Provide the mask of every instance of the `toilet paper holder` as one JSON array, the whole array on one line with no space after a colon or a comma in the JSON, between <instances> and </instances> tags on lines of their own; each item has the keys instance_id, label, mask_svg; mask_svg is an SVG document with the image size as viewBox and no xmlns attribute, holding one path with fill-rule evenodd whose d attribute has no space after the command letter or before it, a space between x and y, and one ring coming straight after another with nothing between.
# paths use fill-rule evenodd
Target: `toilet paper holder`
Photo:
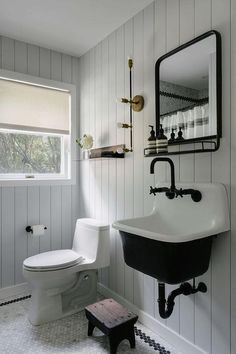
<instances>
[{"instance_id":1,"label":"toilet paper holder","mask_svg":"<svg viewBox=\"0 0 236 354\"><path fill-rule=\"evenodd\" d=\"M31 233L29 232L33 233L33 231L32 226L29 226L29 225L25 228L26 232ZM47 230L47 228L45 225L44 230Z\"/></svg>"}]
</instances>

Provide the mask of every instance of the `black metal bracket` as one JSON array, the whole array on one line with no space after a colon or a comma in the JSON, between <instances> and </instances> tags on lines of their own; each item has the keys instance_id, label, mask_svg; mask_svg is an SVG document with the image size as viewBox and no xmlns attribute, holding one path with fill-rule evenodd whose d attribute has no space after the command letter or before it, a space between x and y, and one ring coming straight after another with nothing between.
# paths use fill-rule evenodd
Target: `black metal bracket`
<instances>
[{"instance_id":1,"label":"black metal bracket","mask_svg":"<svg viewBox=\"0 0 236 354\"><path fill-rule=\"evenodd\" d=\"M158 283L158 292L159 298L158 296L159 312L160 316L165 319L170 317L173 311L175 304L174 299L178 296L182 294L186 296L197 293L198 292L206 293L207 291L207 287L205 283L201 282L200 282L196 288L195 283L195 278L193 281L193 285L187 282L182 283L180 286L171 292L166 301L165 294L165 283Z\"/></svg>"}]
</instances>

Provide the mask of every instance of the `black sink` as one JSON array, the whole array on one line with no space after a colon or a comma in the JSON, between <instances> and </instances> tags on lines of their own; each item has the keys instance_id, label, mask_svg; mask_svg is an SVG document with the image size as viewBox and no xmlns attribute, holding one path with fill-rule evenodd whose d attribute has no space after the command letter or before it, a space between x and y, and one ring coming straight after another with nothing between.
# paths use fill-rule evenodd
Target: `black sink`
<instances>
[{"instance_id":1,"label":"black sink","mask_svg":"<svg viewBox=\"0 0 236 354\"><path fill-rule=\"evenodd\" d=\"M209 265L213 236L208 237L186 242L180 242L176 243L168 242L164 242L140 236L122 231L119 231L121 236L123 246L124 258L126 264L131 267L158 280L160 282L175 284L181 283L201 275L205 273L208 269Z\"/></svg>"}]
</instances>

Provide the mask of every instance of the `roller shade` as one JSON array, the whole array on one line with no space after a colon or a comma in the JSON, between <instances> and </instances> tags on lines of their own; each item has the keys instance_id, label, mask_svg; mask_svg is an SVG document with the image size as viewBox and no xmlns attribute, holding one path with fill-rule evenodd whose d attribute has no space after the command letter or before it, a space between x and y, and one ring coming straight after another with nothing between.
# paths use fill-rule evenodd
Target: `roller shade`
<instances>
[{"instance_id":1,"label":"roller shade","mask_svg":"<svg viewBox=\"0 0 236 354\"><path fill-rule=\"evenodd\" d=\"M36 131L50 133L65 134L69 134L70 126L70 93L66 91L62 91L55 89L28 84L4 79L0 79L0 128L30 131Z\"/></svg>"}]
</instances>

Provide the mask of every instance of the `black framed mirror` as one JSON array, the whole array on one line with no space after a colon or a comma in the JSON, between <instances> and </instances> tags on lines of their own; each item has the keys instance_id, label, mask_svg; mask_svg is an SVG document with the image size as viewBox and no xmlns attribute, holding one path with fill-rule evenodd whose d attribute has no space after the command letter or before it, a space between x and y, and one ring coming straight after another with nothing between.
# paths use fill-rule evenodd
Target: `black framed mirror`
<instances>
[{"instance_id":1,"label":"black framed mirror","mask_svg":"<svg viewBox=\"0 0 236 354\"><path fill-rule=\"evenodd\" d=\"M169 145L184 144L196 142L201 143L201 148L194 151L199 152L218 150L222 133L221 121L222 119L222 106L221 51L221 36L219 32L212 30L182 45L159 58L156 63L155 72L156 126L157 133L161 125L169 141ZM206 143L214 145L206 148Z\"/></svg>"}]
</instances>

